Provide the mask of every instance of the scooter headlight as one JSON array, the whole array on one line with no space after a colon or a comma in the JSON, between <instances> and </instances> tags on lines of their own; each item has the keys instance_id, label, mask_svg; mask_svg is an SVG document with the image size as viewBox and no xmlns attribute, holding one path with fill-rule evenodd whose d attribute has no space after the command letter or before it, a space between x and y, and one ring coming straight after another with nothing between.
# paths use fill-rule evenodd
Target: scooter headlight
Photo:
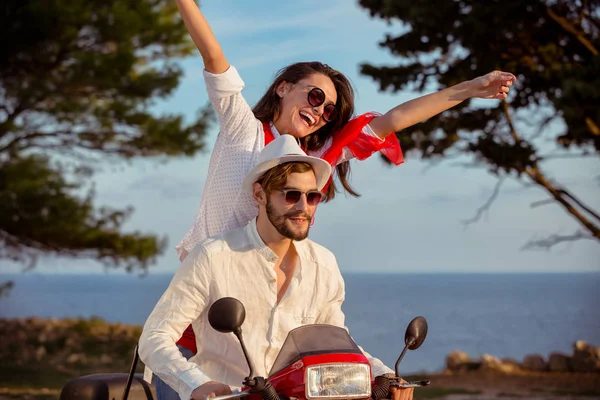
<instances>
[{"instance_id":1,"label":"scooter headlight","mask_svg":"<svg viewBox=\"0 0 600 400\"><path fill-rule=\"evenodd\" d=\"M344 399L365 398L370 397L371 391L370 368L368 364L352 363L333 363L329 364L316 365L308 367L306 371L306 395L307 399Z\"/></svg>"}]
</instances>

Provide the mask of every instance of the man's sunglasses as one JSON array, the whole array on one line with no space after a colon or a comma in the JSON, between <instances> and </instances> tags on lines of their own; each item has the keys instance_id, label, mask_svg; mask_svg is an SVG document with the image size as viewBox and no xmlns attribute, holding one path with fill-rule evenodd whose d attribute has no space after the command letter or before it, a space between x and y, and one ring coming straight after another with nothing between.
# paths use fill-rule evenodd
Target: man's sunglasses
<instances>
[{"instance_id":1,"label":"man's sunglasses","mask_svg":"<svg viewBox=\"0 0 600 400\"><path fill-rule=\"evenodd\" d=\"M283 193L285 197L285 201L289 204L295 204L299 201L303 194L305 194L307 203L310 206L315 206L321 202L324 196L321 192L317 191L313 191L303 192L299 190L295 189L276 189L280 192Z\"/></svg>"},{"instance_id":2,"label":"man's sunglasses","mask_svg":"<svg viewBox=\"0 0 600 400\"><path fill-rule=\"evenodd\" d=\"M299 85L309 90L307 97L309 104L313 107L318 107L322 105L326 100L326 96L322 89L315 87L310 87L300 83L296 83ZM324 107L322 117L327 122L331 122L336 116L337 110L334 104L329 104Z\"/></svg>"}]
</instances>

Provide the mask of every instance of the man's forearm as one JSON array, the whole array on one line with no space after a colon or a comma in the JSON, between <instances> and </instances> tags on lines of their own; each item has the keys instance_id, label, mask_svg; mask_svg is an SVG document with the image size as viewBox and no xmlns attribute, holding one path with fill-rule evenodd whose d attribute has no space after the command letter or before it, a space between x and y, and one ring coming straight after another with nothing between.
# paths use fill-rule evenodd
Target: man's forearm
<instances>
[{"instance_id":1,"label":"man's forearm","mask_svg":"<svg viewBox=\"0 0 600 400\"><path fill-rule=\"evenodd\" d=\"M139 350L140 360L154 372L160 378L177 392L184 398L188 399L194 389L211 380L202 370L197 364L189 361L182 355L174 341L167 335L155 332L151 330L144 330L139 341Z\"/></svg>"}]
</instances>

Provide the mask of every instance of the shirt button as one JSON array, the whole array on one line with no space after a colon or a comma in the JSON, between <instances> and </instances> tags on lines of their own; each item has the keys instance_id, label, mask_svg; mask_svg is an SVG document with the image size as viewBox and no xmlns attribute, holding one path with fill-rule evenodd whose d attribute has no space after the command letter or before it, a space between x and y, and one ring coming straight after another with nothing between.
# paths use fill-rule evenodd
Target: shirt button
<instances>
[{"instance_id":1,"label":"shirt button","mask_svg":"<svg viewBox=\"0 0 600 400\"><path fill-rule=\"evenodd\" d=\"M276 279L274 278L272 279L271 280L272 283L276 283Z\"/></svg>"}]
</instances>

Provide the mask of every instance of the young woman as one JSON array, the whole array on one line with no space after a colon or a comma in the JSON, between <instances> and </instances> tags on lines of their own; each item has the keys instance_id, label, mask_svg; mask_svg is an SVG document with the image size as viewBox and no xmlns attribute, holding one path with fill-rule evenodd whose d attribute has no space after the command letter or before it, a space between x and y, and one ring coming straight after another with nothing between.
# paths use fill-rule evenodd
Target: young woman
<instances>
[{"instance_id":1,"label":"young woman","mask_svg":"<svg viewBox=\"0 0 600 400\"><path fill-rule=\"evenodd\" d=\"M244 175L253 165L266 142L281 134L289 134L299 139L307 154L325 158L336 170L336 177L349 193L355 194L347 181L350 167L348 161L353 158L364 159L379 150L398 166L404 160L395 133L438 114L470 98L505 99L511 85L516 79L513 74L497 71L399 105L382 115L372 112L353 118L354 108L353 89L343 74L324 64L317 62L295 63L281 70L265 94L252 109L241 94L244 83L234 66L229 64L207 21L193 0L175 0L187 28L202 57L205 68L203 72L210 100L218 116L220 131L211 157L207 179L202 196L200 207L192 227L176 247L181 259L201 240L243 225L256 216L257 210L249 195L242 192L241 183ZM329 201L335 196L335 185L332 181L325 192Z\"/></svg>"},{"instance_id":2,"label":"young woman","mask_svg":"<svg viewBox=\"0 0 600 400\"><path fill-rule=\"evenodd\" d=\"M260 152L269 141L283 133L296 137L307 153L327 160L336 170L336 177L348 193L356 195L347 180L350 158L365 159L379 150L396 165L403 163L403 156L395 133L438 114L470 98L505 99L511 85L516 79L513 74L497 71L399 105L384 114L370 112L354 118L354 95L352 87L345 76L327 65L317 62L295 63L281 70L265 94L252 109L241 94L244 83L234 66L229 64L209 25L193 0L175 0L190 35L201 54L204 64L204 76L209 98L218 117L220 131L211 157L207 179L203 192L199 211L191 228L177 246L178 255L182 260L197 243L207 238L244 225L257 216L258 210L249 193L242 192L242 179L254 165ZM195 351L195 339L190 326L178 344L187 358ZM170 389L157 378L157 391L159 400L166 400ZM336 190L335 183L331 180L325 191L328 201L334 197Z\"/></svg>"}]
</instances>

